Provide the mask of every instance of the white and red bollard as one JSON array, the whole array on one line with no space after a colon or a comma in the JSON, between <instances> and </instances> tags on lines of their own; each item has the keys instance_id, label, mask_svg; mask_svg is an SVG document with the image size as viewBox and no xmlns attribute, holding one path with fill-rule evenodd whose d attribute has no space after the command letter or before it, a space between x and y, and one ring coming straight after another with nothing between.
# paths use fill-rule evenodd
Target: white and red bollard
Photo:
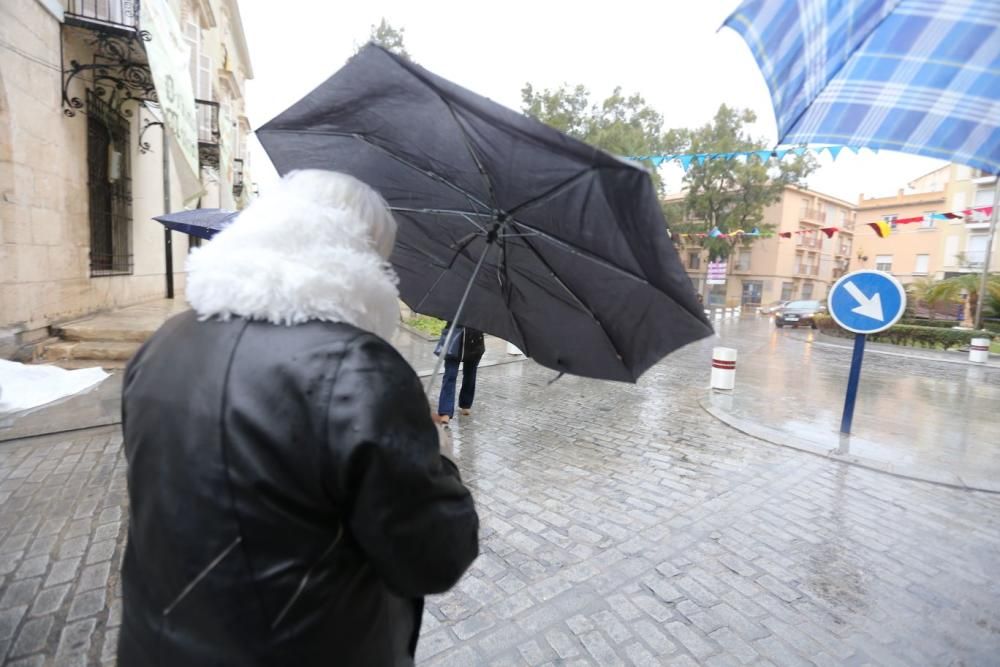
<instances>
[{"instance_id":1,"label":"white and red bollard","mask_svg":"<svg viewBox=\"0 0 1000 667\"><path fill-rule=\"evenodd\" d=\"M711 388L715 389L728 390L734 389L735 383L735 376L737 356L737 350L733 348L717 347L713 349L711 380Z\"/></svg>"},{"instance_id":2,"label":"white and red bollard","mask_svg":"<svg viewBox=\"0 0 1000 667\"><path fill-rule=\"evenodd\" d=\"M973 338L970 342L969 361L976 363L987 363L989 356L989 348L990 340L986 338Z\"/></svg>"}]
</instances>

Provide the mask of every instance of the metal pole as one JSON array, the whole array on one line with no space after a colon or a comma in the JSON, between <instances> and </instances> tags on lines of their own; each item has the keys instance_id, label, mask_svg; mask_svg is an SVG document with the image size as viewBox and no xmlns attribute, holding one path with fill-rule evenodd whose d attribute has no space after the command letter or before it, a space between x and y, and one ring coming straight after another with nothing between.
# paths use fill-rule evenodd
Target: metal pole
<instances>
[{"instance_id":1,"label":"metal pole","mask_svg":"<svg viewBox=\"0 0 1000 667\"><path fill-rule=\"evenodd\" d=\"M163 174L163 191L164 213L170 213L170 169L168 137L168 131L165 123L161 126L162 134ZM166 288L166 298L170 299L174 298L173 268L172 237L170 229L164 228L165 254Z\"/></svg>"},{"instance_id":2,"label":"metal pole","mask_svg":"<svg viewBox=\"0 0 1000 667\"><path fill-rule=\"evenodd\" d=\"M985 261L978 291L976 313L974 323L974 328L978 330L981 326L984 299L987 288L991 259L992 249L995 239L998 220L1000 216L1000 174L996 174L990 230L985 256Z\"/></svg>"},{"instance_id":3,"label":"metal pole","mask_svg":"<svg viewBox=\"0 0 1000 667\"><path fill-rule=\"evenodd\" d=\"M492 241L488 239L485 245L482 253L469 280L462 298L459 304L447 336L428 383L426 391L429 397L432 398L432 392L435 378L439 372L445 356L450 346L454 333L455 328L459 323L462 314L476 277L481 269L487 254L492 246Z\"/></svg>"},{"instance_id":4,"label":"metal pole","mask_svg":"<svg viewBox=\"0 0 1000 667\"><path fill-rule=\"evenodd\" d=\"M846 435L850 435L852 424L855 404L860 377L866 339L866 334L856 334L845 402L840 432Z\"/></svg>"}]
</instances>

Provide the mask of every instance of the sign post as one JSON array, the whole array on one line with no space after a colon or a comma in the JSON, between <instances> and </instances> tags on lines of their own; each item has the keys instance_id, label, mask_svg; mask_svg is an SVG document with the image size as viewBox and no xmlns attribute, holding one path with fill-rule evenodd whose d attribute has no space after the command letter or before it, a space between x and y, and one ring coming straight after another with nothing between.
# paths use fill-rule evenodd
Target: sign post
<instances>
[{"instance_id":1,"label":"sign post","mask_svg":"<svg viewBox=\"0 0 1000 667\"><path fill-rule=\"evenodd\" d=\"M835 283L828 296L828 310L833 319L843 328L856 334L840 431L844 435L850 435L867 335L880 332L891 327L901 318L906 306L906 293L900 282L887 273L870 270L860 270L845 275Z\"/></svg>"}]
</instances>

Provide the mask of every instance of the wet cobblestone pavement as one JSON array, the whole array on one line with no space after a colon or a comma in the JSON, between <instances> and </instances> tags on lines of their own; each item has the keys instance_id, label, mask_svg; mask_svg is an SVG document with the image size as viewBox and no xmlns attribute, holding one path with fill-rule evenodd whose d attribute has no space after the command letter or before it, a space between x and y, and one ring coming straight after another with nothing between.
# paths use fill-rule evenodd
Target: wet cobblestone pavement
<instances>
[{"instance_id":1,"label":"wet cobblestone pavement","mask_svg":"<svg viewBox=\"0 0 1000 667\"><path fill-rule=\"evenodd\" d=\"M1000 495L956 489L895 477L756 440L720 423L698 405L707 383L710 340L669 357L634 386L565 377L549 386L554 373L527 362L482 369L474 415L457 419L453 427L462 473L476 497L482 521L482 554L453 592L429 598L417 664L442 665L636 664L641 665L995 665L1000 651ZM0 653L10 665L113 665L120 604L117 573L127 526L124 464L118 427L107 427L0 443Z\"/></svg>"}]
</instances>

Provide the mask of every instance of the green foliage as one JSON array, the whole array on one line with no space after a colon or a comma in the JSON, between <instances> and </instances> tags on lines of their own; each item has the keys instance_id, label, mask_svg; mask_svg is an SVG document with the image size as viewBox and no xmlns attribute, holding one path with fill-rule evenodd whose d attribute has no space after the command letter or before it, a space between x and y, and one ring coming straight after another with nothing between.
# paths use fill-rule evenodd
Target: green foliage
<instances>
[{"instance_id":1,"label":"green foliage","mask_svg":"<svg viewBox=\"0 0 1000 667\"><path fill-rule=\"evenodd\" d=\"M689 233L707 233L715 228L726 235L740 228L747 232L757 226L764 237L773 235L774 227L763 223L765 207L780 201L785 185L804 185L804 180L818 165L810 154L769 165L753 160L742 162L735 160L706 160L703 165L693 162L684 179L687 191L683 206L685 219L690 221L679 231ZM684 144L684 153L723 153L761 150L767 147L764 141L751 137L746 127L757 119L753 111L730 108L723 103L711 123L695 129L677 131L677 136ZM738 240L705 237L701 241L712 259L729 257L737 244L749 246L756 237L746 237Z\"/></svg>"},{"instance_id":2,"label":"green foliage","mask_svg":"<svg viewBox=\"0 0 1000 667\"><path fill-rule=\"evenodd\" d=\"M383 18L378 25L372 25L370 31L370 40L382 46L391 52L408 59L411 59L404 45L404 38L405 28L395 28Z\"/></svg>"},{"instance_id":3,"label":"green foliage","mask_svg":"<svg viewBox=\"0 0 1000 667\"><path fill-rule=\"evenodd\" d=\"M947 320L933 320L913 318L907 318L903 317L897 324L905 325L931 327L938 328L952 328L960 325L961 323L953 319Z\"/></svg>"},{"instance_id":4,"label":"green foliage","mask_svg":"<svg viewBox=\"0 0 1000 667\"><path fill-rule=\"evenodd\" d=\"M537 90L529 83L522 88L522 112L571 136L614 155L621 156L651 155L679 151L682 145L676 131L664 132L662 115L647 104L644 98L639 94L625 95L619 86L611 95L600 103L592 102L589 91L582 85L573 86L563 85L556 89ZM653 179L658 191L662 191L662 181L654 171Z\"/></svg>"},{"instance_id":5,"label":"green foliage","mask_svg":"<svg viewBox=\"0 0 1000 667\"><path fill-rule=\"evenodd\" d=\"M970 273L946 279L938 282L936 288L936 293L940 299L955 301L960 300L963 293L968 295L966 301L967 321L972 322L975 318L975 309L977 305L981 279L981 273ZM1000 300L1000 274L991 274L987 280L987 292L984 299L984 313L988 313L994 300Z\"/></svg>"},{"instance_id":6,"label":"green foliage","mask_svg":"<svg viewBox=\"0 0 1000 667\"><path fill-rule=\"evenodd\" d=\"M961 330L934 326L919 326L898 324L883 332L868 335L868 339L874 342L925 348L946 350L968 346L973 338L993 339L993 334L988 331ZM818 328L825 333L838 336L852 338L855 334L842 329L829 315L816 315L815 320Z\"/></svg>"},{"instance_id":7,"label":"green foliage","mask_svg":"<svg viewBox=\"0 0 1000 667\"><path fill-rule=\"evenodd\" d=\"M432 337L440 337L442 331L446 323L445 321L429 316L423 315L414 315L404 320L407 325L424 333Z\"/></svg>"}]
</instances>

